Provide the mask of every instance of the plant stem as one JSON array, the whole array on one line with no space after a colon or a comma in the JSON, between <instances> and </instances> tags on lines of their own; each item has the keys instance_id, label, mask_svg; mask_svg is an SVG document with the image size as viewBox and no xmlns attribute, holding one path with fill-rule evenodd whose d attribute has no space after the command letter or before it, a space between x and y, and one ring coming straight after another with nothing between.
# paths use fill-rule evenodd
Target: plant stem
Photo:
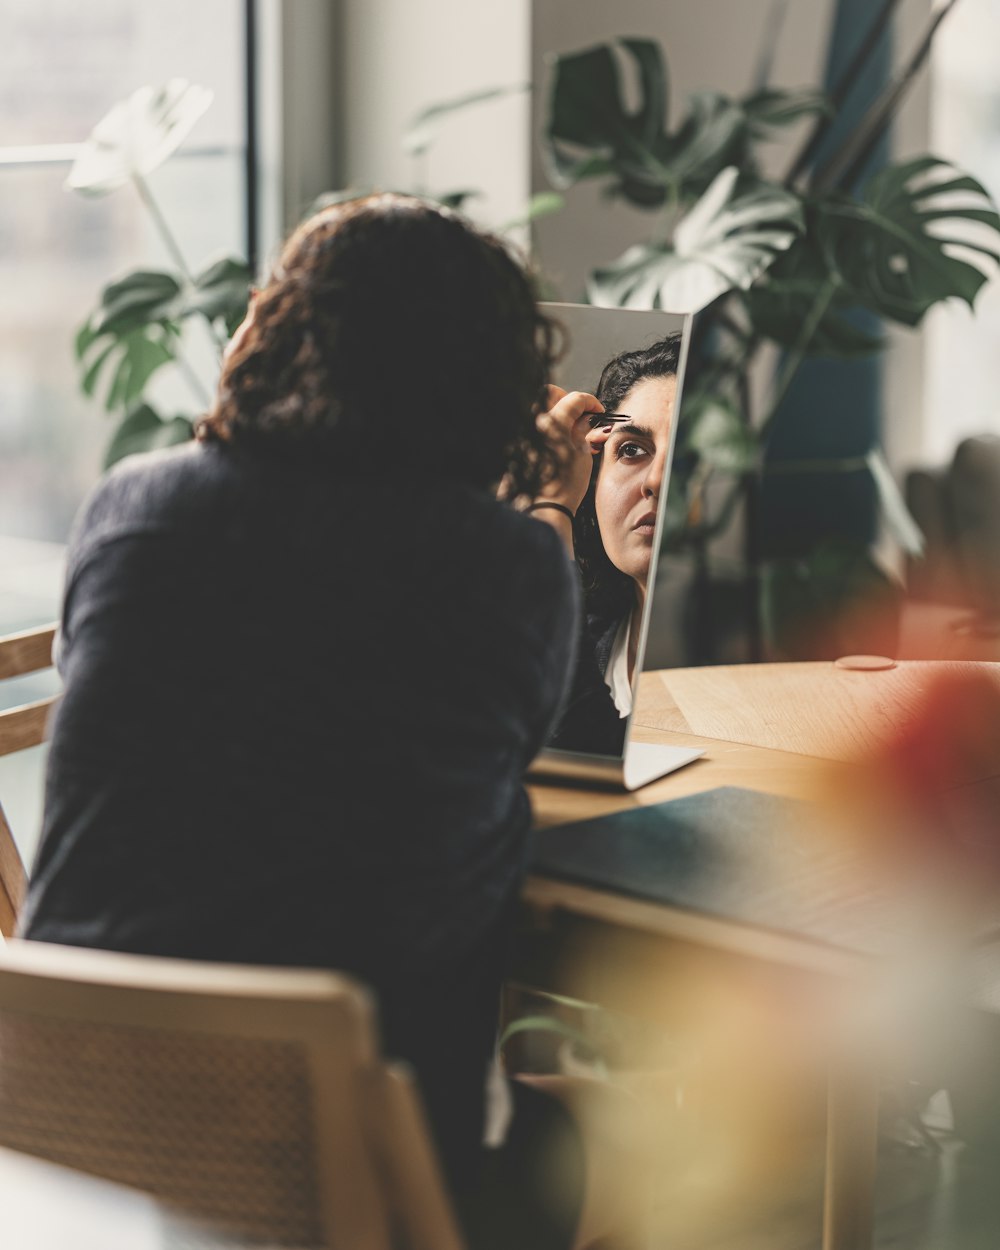
<instances>
[{"instance_id":1,"label":"plant stem","mask_svg":"<svg viewBox=\"0 0 1000 1250\"><path fill-rule=\"evenodd\" d=\"M780 33L784 25L790 0L773 0L765 22L754 79L754 91L759 92L765 91L769 85L773 69L774 59Z\"/></svg>"},{"instance_id":2,"label":"plant stem","mask_svg":"<svg viewBox=\"0 0 1000 1250\"><path fill-rule=\"evenodd\" d=\"M784 179L785 187L790 187L808 167L864 71L882 36L900 4L900 0L883 0L882 6L868 31L830 92L831 113L817 118L809 136L790 167Z\"/></svg>"},{"instance_id":3,"label":"plant stem","mask_svg":"<svg viewBox=\"0 0 1000 1250\"><path fill-rule=\"evenodd\" d=\"M140 174L133 170L131 177L137 191L174 263L187 283L194 286L194 278L176 239L149 188L148 184Z\"/></svg>"},{"instance_id":4,"label":"plant stem","mask_svg":"<svg viewBox=\"0 0 1000 1250\"><path fill-rule=\"evenodd\" d=\"M679 200L679 189L676 182L671 181L665 188L666 196L666 201L658 213L656 223L651 233L650 242L653 246L665 246L669 243L676 223Z\"/></svg>"},{"instance_id":5,"label":"plant stem","mask_svg":"<svg viewBox=\"0 0 1000 1250\"><path fill-rule=\"evenodd\" d=\"M142 202L149 214L163 243L189 289L193 289L196 285L194 275L189 267L177 241L155 199L145 179L137 172L133 170L131 177ZM205 318L209 333L221 357L226 345L226 340L209 319Z\"/></svg>"},{"instance_id":6,"label":"plant stem","mask_svg":"<svg viewBox=\"0 0 1000 1250\"><path fill-rule=\"evenodd\" d=\"M764 631L761 616L761 567L762 561L760 525L761 495L761 481L758 473L747 473L743 480L744 508L744 529L743 538L745 573L744 586L748 656L751 663L759 663L764 657Z\"/></svg>"},{"instance_id":7,"label":"plant stem","mask_svg":"<svg viewBox=\"0 0 1000 1250\"><path fill-rule=\"evenodd\" d=\"M795 377L805 358L812 340L836 293L841 281L838 274L830 274L819 289L794 347L789 353L780 372L771 401L769 411L759 430L762 447L774 421L781 404L785 398Z\"/></svg>"},{"instance_id":8,"label":"plant stem","mask_svg":"<svg viewBox=\"0 0 1000 1250\"><path fill-rule=\"evenodd\" d=\"M839 187L849 190L857 180L876 145L893 119L901 103L913 85L929 54L938 28L959 1L945 0L939 10L933 14L922 38L910 60L898 76L873 104L855 130L814 175L811 189L816 193L826 193Z\"/></svg>"}]
</instances>

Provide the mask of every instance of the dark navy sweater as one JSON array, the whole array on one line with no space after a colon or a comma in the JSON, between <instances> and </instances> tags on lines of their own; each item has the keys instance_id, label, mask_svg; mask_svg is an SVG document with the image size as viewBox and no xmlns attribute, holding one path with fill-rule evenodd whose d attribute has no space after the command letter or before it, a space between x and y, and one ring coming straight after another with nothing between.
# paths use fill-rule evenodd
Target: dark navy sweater
<instances>
[{"instance_id":1,"label":"dark navy sweater","mask_svg":"<svg viewBox=\"0 0 1000 1250\"><path fill-rule=\"evenodd\" d=\"M58 660L66 688L52 727L43 836L22 928L28 938L166 956L339 969L364 979L378 996L386 1052L414 1064L446 1165L457 1180L481 1136L483 1075L493 1044L506 944L525 861L530 814L522 776L550 730L571 667L577 608L574 572L551 528L459 483L387 477L357 455L360 470L195 445L127 460L105 478L81 513L71 545Z\"/></svg>"}]
</instances>

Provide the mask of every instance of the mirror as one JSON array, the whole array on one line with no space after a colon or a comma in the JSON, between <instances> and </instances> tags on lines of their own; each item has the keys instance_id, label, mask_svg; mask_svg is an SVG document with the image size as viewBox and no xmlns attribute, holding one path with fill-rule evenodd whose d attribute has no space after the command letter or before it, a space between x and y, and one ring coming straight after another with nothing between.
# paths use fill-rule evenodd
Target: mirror
<instances>
[{"instance_id":1,"label":"mirror","mask_svg":"<svg viewBox=\"0 0 1000 1250\"><path fill-rule=\"evenodd\" d=\"M593 418L595 452L590 483L573 523L573 545L583 593L584 619L575 673L564 711L549 744L555 751L622 757L648 630L654 574L676 426L675 416L686 356L689 319L672 313L551 304L545 310L563 327L569 344L552 381L566 391L588 392L602 402L608 422Z\"/></svg>"}]
</instances>

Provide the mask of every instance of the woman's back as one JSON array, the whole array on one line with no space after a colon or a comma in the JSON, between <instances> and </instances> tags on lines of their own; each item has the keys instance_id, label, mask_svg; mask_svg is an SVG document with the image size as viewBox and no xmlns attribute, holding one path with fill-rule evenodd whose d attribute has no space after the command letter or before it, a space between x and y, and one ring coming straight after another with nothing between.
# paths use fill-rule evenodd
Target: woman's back
<instances>
[{"instance_id":1,"label":"woman's back","mask_svg":"<svg viewBox=\"0 0 1000 1250\"><path fill-rule=\"evenodd\" d=\"M130 460L104 480L78 524L70 558L60 658L66 690L53 727L44 834L24 925L29 938L177 956L342 968L365 978L378 994L388 1050L416 1063L444 1153L453 1165L480 1133L482 1073L492 1042L506 933L523 863L528 817L522 774L550 728L569 663L575 608L570 567L552 531L458 482L335 468L322 458L275 457L212 443Z\"/></svg>"}]
</instances>

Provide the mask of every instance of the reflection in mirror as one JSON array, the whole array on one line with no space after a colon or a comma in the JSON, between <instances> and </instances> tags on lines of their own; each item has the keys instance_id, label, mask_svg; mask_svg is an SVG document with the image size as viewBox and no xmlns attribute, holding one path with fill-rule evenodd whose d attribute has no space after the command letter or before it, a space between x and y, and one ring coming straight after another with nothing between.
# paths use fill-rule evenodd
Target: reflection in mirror
<instances>
[{"instance_id":1,"label":"reflection in mirror","mask_svg":"<svg viewBox=\"0 0 1000 1250\"><path fill-rule=\"evenodd\" d=\"M573 554L579 570L584 604L584 619L575 674L563 714L549 745L559 750L620 757L623 753L648 620L649 586L671 456L683 345L684 318L666 313L554 305L549 309L565 329L570 343L550 395L552 420L575 432L577 452L587 455L581 481L579 458L564 461L564 481L554 486L551 497L566 500L575 514L571 535ZM536 515L569 530L559 511L553 509ZM574 472L579 496L571 499Z\"/></svg>"}]
</instances>

